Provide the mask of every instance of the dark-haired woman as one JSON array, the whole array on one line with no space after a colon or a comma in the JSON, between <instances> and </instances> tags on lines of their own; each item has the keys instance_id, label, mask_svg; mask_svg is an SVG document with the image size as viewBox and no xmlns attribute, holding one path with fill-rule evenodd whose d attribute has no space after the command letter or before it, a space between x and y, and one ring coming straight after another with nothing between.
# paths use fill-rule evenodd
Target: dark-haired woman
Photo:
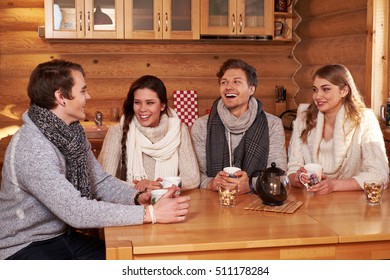
<instances>
[{"instance_id":1,"label":"dark-haired woman","mask_svg":"<svg viewBox=\"0 0 390 280\"><path fill-rule=\"evenodd\" d=\"M120 124L112 126L108 131L99 156L99 160L106 172L132 184L137 190L154 189L159 189L162 178L169 176L180 176L182 180L182 190L197 188L200 182L199 170L196 156L193 149L188 129L185 124L182 124L175 111L168 107L167 95L164 83L158 77L146 75L137 79L131 86L123 106L123 115L120 120Z\"/></svg>"}]
</instances>

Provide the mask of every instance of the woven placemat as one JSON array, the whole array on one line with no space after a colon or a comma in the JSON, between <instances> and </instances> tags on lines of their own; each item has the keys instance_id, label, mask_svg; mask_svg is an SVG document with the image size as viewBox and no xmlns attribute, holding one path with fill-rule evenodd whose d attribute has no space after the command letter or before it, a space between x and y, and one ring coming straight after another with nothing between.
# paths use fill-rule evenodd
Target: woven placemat
<instances>
[{"instance_id":1,"label":"woven placemat","mask_svg":"<svg viewBox=\"0 0 390 280\"><path fill-rule=\"evenodd\" d=\"M286 213L290 214L295 212L303 203L302 201L290 201L286 200L283 205L278 206L274 206L264 205L261 200L257 199L247 205L244 209L246 210L259 211L263 211L279 213Z\"/></svg>"}]
</instances>

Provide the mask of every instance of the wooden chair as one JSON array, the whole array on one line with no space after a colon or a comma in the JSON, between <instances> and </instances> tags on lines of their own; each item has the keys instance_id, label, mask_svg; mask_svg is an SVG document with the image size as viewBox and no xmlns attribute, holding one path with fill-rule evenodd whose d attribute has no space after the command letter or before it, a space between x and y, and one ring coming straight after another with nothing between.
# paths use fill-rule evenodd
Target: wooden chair
<instances>
[{"instance_id":1,"label":"wooden chair","mask_svg":"<svg viewBox=\"0 0 390 280\"><path fill-rule=\"evenodd\" d=\"M289 145L289 141L290 141L293 128L293 122L295 119L297 115L297 110L295 109L291 109L284 111L279 117L281 118L283 125L285 133L286 141L285 140L286 149L287 149Z\"/></svg>"},{"instance_id":2,"label":"wooden chair","mask_svg":"<svg viewBox=\"0 0 390 280\"><path fill-rule=\"evenodd\" d=\"M278 117L282 120L282 122L285 130L286 129L292 131L293 129L293 122L295 119L297 114L297 110L295 109L290 109L285 111Z\"/></svg>"}]
</instances>

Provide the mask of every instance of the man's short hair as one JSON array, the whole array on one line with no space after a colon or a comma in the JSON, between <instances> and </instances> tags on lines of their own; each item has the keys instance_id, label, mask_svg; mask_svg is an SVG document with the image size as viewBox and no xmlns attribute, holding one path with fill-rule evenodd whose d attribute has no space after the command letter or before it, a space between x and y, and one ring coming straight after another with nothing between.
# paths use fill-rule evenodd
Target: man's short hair
<instances>
[{"instance_id":1,"label":"man's short hair","mask_svg":"<svg viewBox=\"0 0 390 280\"><path fill-rule=\"evenodd\" d=\"M63 60L59 60L55 59L38 65L32 72L27 89L28 95L30 99L30 104L34 104L47 109L52 109L56 107L55 91L60 90L63 96L68 99L74 99L71 95L72 89L74 82L72 71L80 71L84 77L85 73L81 65L71 62Z\"/></svg>"}]
</instances>

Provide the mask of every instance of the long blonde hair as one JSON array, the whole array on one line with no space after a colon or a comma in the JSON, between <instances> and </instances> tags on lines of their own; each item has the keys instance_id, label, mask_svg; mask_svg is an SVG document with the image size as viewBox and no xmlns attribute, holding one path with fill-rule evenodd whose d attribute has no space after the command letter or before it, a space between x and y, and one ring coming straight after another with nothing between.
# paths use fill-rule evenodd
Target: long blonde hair
<instances>
[{"instance_id":1,"label":"long blonde hair","mask_svg":"<svg viewBox=\"0 0 390 280\"><path fill-rule=\"evenodd\" d=\"M319 78L326 79L331 83L339 87L340 90L346 87L349 89L348 94L344 97L342 102L346 112L344 123L347 118L352 122L351 130L346 132L347 134L359 125L361 120L361 113L365 110L366 106L350 72L344 65L338 64L329 64L318 69L313 75L312 79ZM317 121L318 109L313 100L306 112L306 126L301 135L301 139L306 144L309 133L316 125Z\"/></svg>"}]
</instances>

